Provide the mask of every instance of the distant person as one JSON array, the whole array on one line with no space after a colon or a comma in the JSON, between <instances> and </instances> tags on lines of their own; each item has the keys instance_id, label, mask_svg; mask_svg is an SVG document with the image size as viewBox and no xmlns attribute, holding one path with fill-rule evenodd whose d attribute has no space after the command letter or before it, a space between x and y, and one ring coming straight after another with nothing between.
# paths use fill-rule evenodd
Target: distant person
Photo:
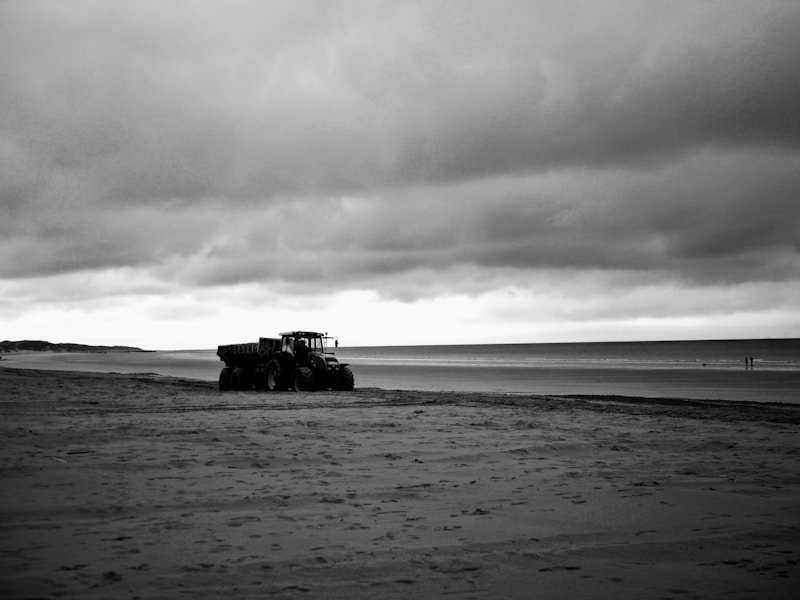
<instances>
[{"instance_id":1,"label":"distant person","mask_svg":"<svg viewBox=\"0 0 800 600\"><path fill-rule=\"evenodd\" d=\"M753 368L753 359L752 355L749 359L750 367L751 371Z\"/></svg>"}]
</instances>

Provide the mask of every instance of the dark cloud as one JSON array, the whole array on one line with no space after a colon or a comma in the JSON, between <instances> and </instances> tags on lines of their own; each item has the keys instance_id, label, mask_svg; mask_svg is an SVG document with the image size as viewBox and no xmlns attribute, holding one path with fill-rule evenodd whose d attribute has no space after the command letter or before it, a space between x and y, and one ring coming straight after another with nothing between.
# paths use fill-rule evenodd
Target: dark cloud
<instances>
[{"instance_id":1,"label":"dark cloud","mask_svg":"<svg viewBox=\"0 0 800 600\"><path fill-rule=\"evenodd\" d=\"M316 197L245 208L199 213L195 209L176 208L161 219L161 231L147 224L157 213L141 215L140 261L159 264L160 278L190 286L228 285L253 281L325 291L354 288L389 289L396 295L396 279L408 273L408 279L438 279L440 285L413 286L414 294L435 295L447 286L471 288L476 281L490 281L496 272L522 274L542 270L632 272L644 280L652 276L694 285L796 279L800 269L800 213L794 209L794 191L800 183L798 158L748 154L722 155L703 153L656 169L620 170L589 169L464 183L457 186L408 188L369 198Z\"/></svg>"},{"instance_id":2,"label":"dark cloud","mask_svg":"<svg viewBox=\"0 0 800 600\"><path fill-rule=\"evenodd\" d=\"M73 16L44 3L4 3L2 122L6 143L44 172L60 169L99 185L103 202L152 201L176 197L193 199L272 197L279 194L361 191L377 186L457 180L530 170L636 162L709 145L798 145L800 130L794 108L800 101L800 49L793 36L800 25L800 9L790 3L619 3L616 9L601 5L509 2L457 11L437 3L379 3L367 10L362 3L284 5L245 3L234 9L218 3L175 3L164 13L158 3L100 9L91 2Z\"/></svg>"}]
</instances>

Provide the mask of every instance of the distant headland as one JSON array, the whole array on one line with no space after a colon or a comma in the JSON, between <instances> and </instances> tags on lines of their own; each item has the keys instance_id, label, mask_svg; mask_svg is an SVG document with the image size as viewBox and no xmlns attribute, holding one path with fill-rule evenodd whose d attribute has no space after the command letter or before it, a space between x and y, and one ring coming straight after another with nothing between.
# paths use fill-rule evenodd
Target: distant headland
<instances>
[{"instance_id":1,"label":"distant headland","mask_svg":"<svg viewBox=\"0 0 800 600\"><path fill-rule=\"evenodd\" d=\"M4 341L0 342L0 353L25 352L84 352L93 353L116 352L149 352L140 348L128 346L100 346L71 343L52 343L47 341L37 340L23 340L19 341Z\"/></svg>"}]
</instances>

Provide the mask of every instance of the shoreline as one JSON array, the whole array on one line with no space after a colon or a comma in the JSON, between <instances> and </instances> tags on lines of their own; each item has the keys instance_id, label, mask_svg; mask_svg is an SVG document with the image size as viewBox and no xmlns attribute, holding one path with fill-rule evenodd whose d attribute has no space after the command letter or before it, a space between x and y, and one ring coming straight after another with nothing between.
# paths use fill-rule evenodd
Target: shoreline
<instances>
[{"instance_id":1,"label":"shoreline","mask_svg":"<svg viewBox=\"0 0 800 600\"><path fill-rule=\"evenodd\" d=\"M635 369L533 366L529 368L510 367L462 366L449 367L433 365L410 367L364 364L350 361L356 376L356 386L417 391L442 391L563 396L619 396L645 398L678 398L698 400L800 404L800 371L676 369ZM149 372L213 382L218 380L220 364L215 356L198 357L191 354L130 353L114 355L41 353L0 362L1 366L62 371L143 373Z\"/></svg>"},{"instance_id":2,"label":"shoreline","mask_svg":"<svg viewBox=\"0 0 800 600\"><path fill-rule=\"evenodd\" d=\"M800 414L800 405L789 402L734 400L672 396L649 396L618 394L546 394L518 392L445 390L369 387L356 387L353 392L340 392L324 391L296 393L292 391L280 392L271 392L264 390L251 390L240 392L219 392L216 381L204 379L161 374L156 372L130 372L75 370L64 368L51 369L45 368L18 367L13 365L0 365L0 369L5 368L23 372L34 377L43 372L77 379L97 376L103 378L143 379L158 383L186 384L191 387L201 385L209 391L225 395L237 393L258 396L268 399L272 396L300 396L331 393L345 394L364 394L369 393L392 394L396 397L421 395L444 396L453 399L471 400L492 403L491 399L504 399L508 405L531 400L566 400L599 403L621 403L633 405L662 405L671 406L729 408L733 409L744 408L756 409L765 408L787 409L791 414Z\"/></svg>"},{"instance_id":3,"label":"shoreline","mask_svg":"<svg viewBox=\"0 0 800 600\"><path fill-rule=\"evenodd\" d=\"M800 407L667 399L655 402L607 399L357 388L354 392L224 392L210 382L156 375L32 370L0 369L0 433L5 441L0 463L4 484L0 490L0 585L10 598L53 597L117 600L133 597L354 598L529 598L533 588L538 598L789 598L800 582Z\"/></svg>"}]
</instances>

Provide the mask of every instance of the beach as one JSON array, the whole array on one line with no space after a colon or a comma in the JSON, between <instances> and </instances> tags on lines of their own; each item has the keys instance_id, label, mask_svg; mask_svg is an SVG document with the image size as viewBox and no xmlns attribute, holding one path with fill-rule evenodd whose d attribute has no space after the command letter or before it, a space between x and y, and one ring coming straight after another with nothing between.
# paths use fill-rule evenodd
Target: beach
<instances>
[{"instance_id":1,"label":"beach","mask_svg":"<svg viewBox=\"0 0 800 600\"><path fill-rule=\"evenodd\" d=\"M448 391L494 394L624 396L634 398L674 398L800 404L800 339L748 340L571 344L514 344L357 348L337 347L334 352L340 361L350 365L355 374L357 386L395 390L439 392ZM14 352L3 355L3 366L19 368L96 372L145 373L216 382L223 365L214 350L188 350L133 352ZM757 355L754 367L744 366L742 356Z\"/></svg>"},{"instance_id":2,"label":"beach","mask_svg":"<svg viewBox=\"0 0 800 600\"><path fill-rule=\"evenodd\" d=\"M800 406L764 403L399 390L359 387L353 392L280 393L250 392L219 393L212 382L146 374L118 374L0 368L3 449L0 506L2 519L0 588L6 598L565 598L793 598L800 583Z\"/></svg>"}]
</instances>

